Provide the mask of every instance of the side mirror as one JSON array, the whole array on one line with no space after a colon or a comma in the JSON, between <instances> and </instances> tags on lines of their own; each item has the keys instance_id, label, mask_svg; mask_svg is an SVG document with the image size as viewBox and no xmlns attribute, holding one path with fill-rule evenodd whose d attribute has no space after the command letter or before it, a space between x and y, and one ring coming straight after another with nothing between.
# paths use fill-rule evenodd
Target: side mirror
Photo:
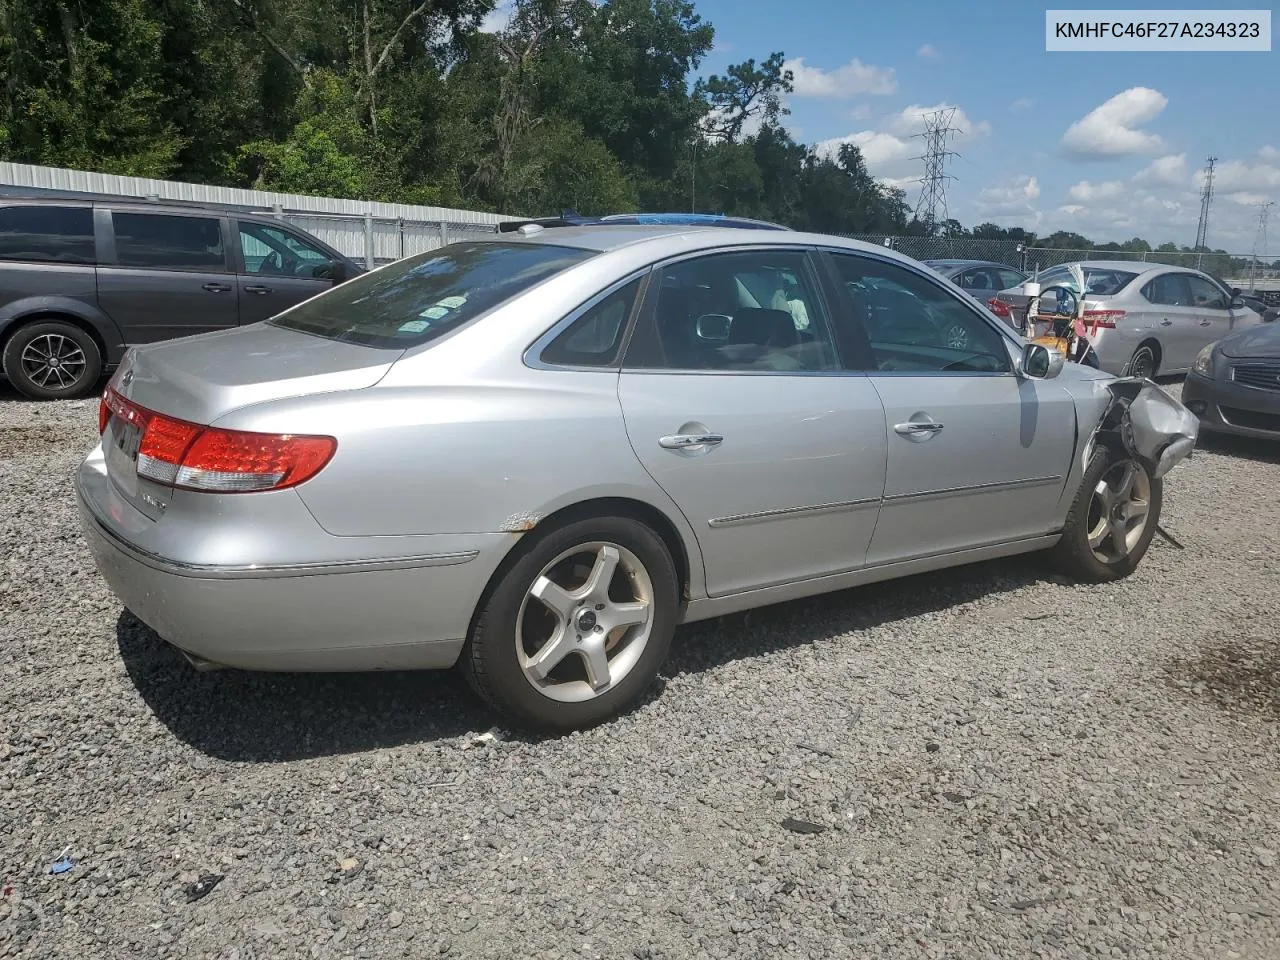
<instances>
[{"instance_id":1,"label":"side mirror","mask_svg":"<svg viewBox=\"0 0 1280 960\"><path fill-rule=\"evenodd\" d=\"M1230 293L1233 298L1239 297L1243 291L1238 287L1230 287Z\"/></svg>"},{"instance_id":2,"label":"side mirror","mask_svg":"<svg viewBox=\"0 0 1280 960\"><path fill-rule=\"evenodd\" d=\"M1025 378L1046 380L1055 378L1062 372L1065 362L1065 357L1060 353L1037 343L1029 343L1024 347L1019 371Z\"/></svg>"},{"instance_id":3,"label":"side mirror","mask_svg":"<svg viewBox=\"0 0 1280 960\"><path fill-rule=\"evenodd\" d=\"M1237 295L1233 294L1233 298L1230 302L1230 308L1235 310L1242 309L1246 307L1245 301Z\"/></svg>"},{"instance_id":4,"label":"side mirror","mask_svg":"<svg viewBox=\"0 0 1280 960\"><path fill-rule=\"evenodd\" d=\"M331 261L317 266L313 270L313 276L317 279L329 279L335 287L348 279L346 267L341 261Z\"/></svg>"}]
</instances>

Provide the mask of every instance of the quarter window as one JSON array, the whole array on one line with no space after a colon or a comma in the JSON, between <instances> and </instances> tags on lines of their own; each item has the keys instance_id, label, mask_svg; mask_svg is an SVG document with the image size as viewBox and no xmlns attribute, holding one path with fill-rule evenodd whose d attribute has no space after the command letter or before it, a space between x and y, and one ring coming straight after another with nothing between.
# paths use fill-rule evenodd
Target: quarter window
<instances>
[{"instance_id":1,"label":"quarter window","mask_svg":"<svg viewBox=\"0 0 1280 960\"><path fill-rule=\"evenodd\" d=\"M938 284L895 264L867 257L832 253L831 257L839 279L848 294L855 323L860 326L870 344L874 369L881 371L913 371L1008 372L1013 368L1005 339L972 308Z\"/></svg>"},{"instance_id":2,"label":"quarter window","mask_svg":"<svg viewBox=\"0 0 1280 960\"><path fill-rule=\"evenodd\" d=\"M660 369L750 371L777 373L839 370L839 361L828 320L804 251L796 250L728 252L679 262L656 269L649 287L646 321L627 359L627 366Z\"/></svg>"},{"instance_id":3,"label":"quarter window","mask_svg":"<svg viewBox=\"0 0 1280 960\"><path fill-rule=\"evenodd\" d=\"M639 278L628 283L587 308L541 353L541 360L546 363L570 365L599 366L611 366L617 361L626 328L641 282Z\"/></svg>"},{"instance_id":4,"label":"quarter window","mask_svg":"<svg viewBox=\"0 0 1280 960\"><path fill-rule=\"evenodd\" d=\"M85 207L34 206L19 205L0 209L0 259L68 264L93 264L96 260L92 209Z\"/></svg>"},{"instance_id":5,"label":"quarter window","mask_svg":"<svg viewBox=\"0 0 1280 960\"><path fill-rule=\"evenodd\" d=\"M113 212L117 262L120 266L208 272L225 272L226 266L220 221L216 218Z\"/></svg>"}]
</instances>

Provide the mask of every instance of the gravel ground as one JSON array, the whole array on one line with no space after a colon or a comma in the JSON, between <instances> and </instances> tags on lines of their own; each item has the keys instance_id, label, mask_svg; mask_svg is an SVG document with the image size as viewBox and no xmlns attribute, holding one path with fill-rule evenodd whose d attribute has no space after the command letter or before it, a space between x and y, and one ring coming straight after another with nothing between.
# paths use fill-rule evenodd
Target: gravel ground
<instances>
[{"instance_id":1,"label":"gravel ground","mask_svg":"<svg viewBox=\"0 0 1280 960\"><path fill-rule=\"evenodd\" d=\"M492 721L452 674L354 676L199 674L123 612L97 576L78 534L68 476L93 440L96 402L27 405L0 391L0 692L0 956L79 957L1010 957L1280 958L1280 614L1280 447L1212 442L1168 479L1164 525L1183 548L1158 540L1135 577L1107 587L1071 587L1027 559L993 563L682 628L660 692L631 716L587 733L554 740L482 737ZM225 876L206 897L189 903L183 888L204 874ZM75 866L62 876L48 871L65 848ZM807 834L783 826L787 817L826 828Z\"/></svg>"}]
</instances>

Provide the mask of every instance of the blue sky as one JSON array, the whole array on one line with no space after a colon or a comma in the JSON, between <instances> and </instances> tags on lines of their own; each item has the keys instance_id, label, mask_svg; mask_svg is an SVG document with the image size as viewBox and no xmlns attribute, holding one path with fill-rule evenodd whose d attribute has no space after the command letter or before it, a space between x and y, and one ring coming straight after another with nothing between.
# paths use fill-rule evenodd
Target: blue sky
<instances>
[{"instance_id":1,"label":"blue sky","mask_svg":"<svg viewBox=\"0 0 1280 960\"><path fill-rule=\"evenodd\" d=\"M716 72L749 56L761 60L777 49L785 53L796 78L788 125L798 140L831 148L845 138L860 145L874 174L903 186L914 204L921 142L912 138L924 108L956 106L957 135L948 194L949 213L969 226L984 220L1035 228L1043 234L1059 229L1076 230L1099 242L1140 235L1152 242L1192 243L1199 213L1200 176L1208 155L1219 157L1208 243L1240 253L1253 249L1259 200L1276 200L1268 249L1280 251L1280 124L1274 98L1280 89L1279 53L1045 53L1045 5L1022 2L957 3L914 0L871 4L813 0L695 0L698 13L716 27L716 45L701 72ZM1163 2L1163 10L1186 6ZM1260 6L1235 3L1221 8ZM1201 0L1199 10L1216 6Z\"/></svg>"}]
</instances>

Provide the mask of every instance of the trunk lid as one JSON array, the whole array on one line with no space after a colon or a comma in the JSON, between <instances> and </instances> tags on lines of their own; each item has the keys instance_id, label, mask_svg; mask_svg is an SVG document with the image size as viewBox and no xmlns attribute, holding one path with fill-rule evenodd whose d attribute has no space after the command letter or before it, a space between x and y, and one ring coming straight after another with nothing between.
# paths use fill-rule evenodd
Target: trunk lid
<instances>
[{"instance_id":1,"label":"trunk lid","mask_svg":"<svg viewBox=\"0 0 1280 960\"><path fill-rule=\"evenodd\" d=\"M403 353L402 349L385 349L335 341L262 323L249 326L142 346L130 350L112 382L116 393L135 404L163 415L205 426L234 409L267 401L308 394L362 389L375 385ZM158 521L172 499L173 489L138 476L136 466L140 430L117 416L112 416L102 437L107 472L120 495L149 518Z\"/></svg>"}]
</instances>

